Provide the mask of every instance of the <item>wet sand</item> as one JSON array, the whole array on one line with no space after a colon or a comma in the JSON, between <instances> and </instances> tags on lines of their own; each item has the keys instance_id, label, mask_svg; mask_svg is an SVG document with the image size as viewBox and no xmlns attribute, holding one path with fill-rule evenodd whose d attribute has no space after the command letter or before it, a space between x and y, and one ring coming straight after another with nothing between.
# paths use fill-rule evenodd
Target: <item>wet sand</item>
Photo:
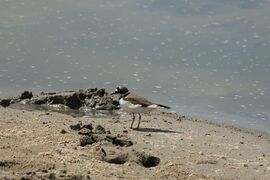
<instances>
[{"instance_id":1,"label":"wet sand","mask_svg":"<svg viewBox=\"0 0 270 180\"><path fill-rule=\"evenodd\" d=\"M18 110L0 107L0 179L118 179L270 179L270 136L265 133L218 124L211 123L176 114L158 112L142 115L141 129L130 129L131 115L118 112L116 116L92 117L76 117L54 112Z\"/></svg>"}]
</instances>

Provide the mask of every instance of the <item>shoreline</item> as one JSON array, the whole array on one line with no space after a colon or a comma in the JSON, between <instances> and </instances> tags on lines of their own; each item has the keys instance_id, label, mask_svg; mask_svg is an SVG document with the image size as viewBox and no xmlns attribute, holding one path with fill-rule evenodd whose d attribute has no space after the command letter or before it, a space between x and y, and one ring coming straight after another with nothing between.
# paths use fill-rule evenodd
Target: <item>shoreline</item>
<instances>
[{"instance_id":1,"label":"shoreline","mask_svg":"<svg viewBox=\"0 0 270 180\"><path fill-rule=\"evenodd\" d=\"M259 178L266 179L270 178L270 135L260 131L237 127L225 124L216 123L167 112L155 112L143 116L140 130L128 129L131 122L131 116L119 112L117 116L93 117L74 117L56 112L44 111L31 111L0 107L0 137L1 141L0 152L0 179L40 178L49 179L125 179L192 179L246 179ZM77 130L70 128L80 126ZM84 126L89 128L81 128Z\"/></svg>"},{"instance_id":2,"label":"shoreline","mask_svg":"<svg viewBox=\"0 0 270 180\"><path fill-rule=\"evenodd\" d=\"M27 108L24 110L51 110L56 112L60 112L64 110L71 111L76 114L81 114L82 116L86 112L91 114L90 109L93 109L93 113L101 110L101 114L103 114L102 111L113 111L119 109L118 104L119 106L118 98L116 98L106 91L106 89L94 87L95 88L86 88L75 90L71 90L44 92L43 91L36 94L34 94L30 91L25 91L17 95L12 96L0 97L0 106L7 107L14 104L16 105L11 108L18 109ZM197 115L192 115L192 113L186 113L188 116L201 121L205 121L211 123L221 124L241 129L245 129L248 131L252 131L265 134L270 134L270 131L267 129L261 127L263 126L258 126L246 125L240 122L233 122L228 118L222 118L218 120L210 117ZM169 113L174 113L181 114L181 112L173 111ZM67 99L71 99L71 103L67 103ZM54 106L58 104L60 106ZM80 110L77 112L75 111ZM24 107L21 106L24 105Z\"/></svg>"}]
</instances>

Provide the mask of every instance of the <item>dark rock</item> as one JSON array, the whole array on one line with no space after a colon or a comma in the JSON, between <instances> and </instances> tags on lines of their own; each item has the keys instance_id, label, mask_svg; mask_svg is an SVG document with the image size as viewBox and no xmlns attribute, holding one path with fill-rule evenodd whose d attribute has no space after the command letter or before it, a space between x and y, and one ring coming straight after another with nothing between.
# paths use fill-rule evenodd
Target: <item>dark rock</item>
<instances>
[{"instance_id":1,"label":"dark rock","mask_svg":"<svg viewBox=\"0 0 270 180\"><path fill-rule=\"evenodd\" d=\"M19 98L20 99L31 99L33 96L32 92L26 91L24 91Z\"/></svg>"},{"instance_id":2,"label":"dark rock","mask_svg":"<svg viewBox=\"0 0 270 180\"><path fill-rule=\"evenodd\" d=\"M17 164L17 163L13 161L1 160L0 161L0 167L5 167L10 168L15 165Z\"/></svg>"},{"instance_id":3,"label":"dark rock","mask_svg":"<svg viewBox=\"0 0 270 180\"><path fill-rule=\"evenodd\" d=\"M88 129L92 131L93 129L93 127L91 123L87 124L86 124L81 127L84 128Z\"/></svg>"},{"instance_id":4,"label":"dark rock","mask_svg":"<svg viewBox=\"0 0 270 180\"><path fill-rule=\"evenodd\" d=\"M0 105L4 107L7 107L11 104L11 100L13 99L4 99L0 100Z\"/></svg>"},{"instance_id":5,"label":"dark rock","mask_svg":"<svg viewBox=\"0 0 270 180\"><path fill-rule=\"evenodd\" d=\"M44 173L48 173L48 170L46 169L42 169L41 172Z\"/></svg>"},{"instance_id":6,"label":"dark rock","mask_svg":"<svg viewBox=\"0 0 270 180\"><path fill-rule=\"evenodd\" d=\"M100 97L103 97L105 94L105 89L103 88L98 90L95 92L95 96L96 95Z\"/></svg>"},{"instance_id":7,"label":"dark rock","mask_svg":"<svg viewBox=\"0 0 270 180\"><path fill-rule=\"evenodd\" d=\"M61 170L60 172L64 174L68 173L67 172L67 170Z\"/></svg>"},{"instance_id":8,"label":"dark rock","mask_svg":"<svg viewBox=\"0 0 270 180\"><path fill-rule=\"evenodd\" d=\"M105 128L100 125L97 125L95 128L95 133L98 134L105 134L106 132Z\"/></svg>"},{"instance_id":9,"label":"dark rock","mask_svg":"<svg viewBox=\"0 0 270 180\"><path fill-rule=\"evenodd\" d=\"M67 132L67 131L63 129L59 132L62 134L66 134Z\"/></svg>"},{"instance_id":10,"label":"dark rock","mask_svg":"<svg viewBox=\"0 0 270 180\"><path fill-rule=\"evenodd\" d=\"M80 130L82 127L81 128L82 124L80 121L79 123L72 125L70 125L70 129L73 130Z\"/></svg>"},{"instance_id":11,"label":"dark rock","mask_svg":"<svg viewBox=\"0 0 270 180\"><path fill-rule=\"evenodd\" d=\"M66 106L70 107L72 109L78 109L82 106L82 102L77 93L74 93L74 94L66 98Z\"/></svg>"},{"instance_id":12,"label":"dark rock","mask_svg":"<svg viewBox=\"0 0 270 180\"><path fill-rule=\"evenodd\" d=\"M48 179L52 179L52 180L56 179L56 177L55 173L50 173L48 177Z\"/></svg>"},{"instance_id":13,"label":"dark rock","mask_svg":"<svg viewBox=\"0 0 270 180\"><path fill-rule=\"evenodd\" d=\"M83 177L78 175L75 175L71 176L70 180L83 180Z\"/></svg>"},{"instance_id":14,"label":"dark rock","mask_svg":"<svg viewBox=\"0 0 270 180\"><path fill-rule=\"evenodd\" d=\"M98 137L94 135L89 135L91 136L84 136L80 138L80 146L84 147L85 146L89 144L93 144L99 141L99 138Z\"/></svg>"},{"instance_id":15,"label":"dark rock","mask_svg":"<svg viewBox=\"0 0 270 180\"><path fill-rule=\"evenodd\" d=\"M119 103L120 102L116 100L112 100L112 103L111 101L112 105L116 106L116 107L120 105Z\"/></svg>"},{"instance_id":16,"label":"dark rock","mask_svg":"<svg viewBox=\"0 0 270 180\"><path fill-rule=\"evenodd\" d=\"M49 104L65 104L65 100L63 96L61 95L57 95L55 96L51 96L47 99L49 99Z\"/></svg>"},{"instance_id":17,"label":"dark rock","mask_svg":"<svg viewBox=\"0 0 270 180\"><path fill-rule=\"evenodd\" d=\"M30 178L23 176L19 179L22 180L30 180Z\"/></svg>"},{"instance_id":18,"label":"dark rock","mask_svg":"<svg viewBox=\"0 0 270 180\"><path fill-rule=\"evenodd\" d=\"M30 100L30 104L40 105L45 104L46 104L48 100L47 101L47 97L43 96L38 96L40 97L35 97Z\"/></svg>"}]
</instances>

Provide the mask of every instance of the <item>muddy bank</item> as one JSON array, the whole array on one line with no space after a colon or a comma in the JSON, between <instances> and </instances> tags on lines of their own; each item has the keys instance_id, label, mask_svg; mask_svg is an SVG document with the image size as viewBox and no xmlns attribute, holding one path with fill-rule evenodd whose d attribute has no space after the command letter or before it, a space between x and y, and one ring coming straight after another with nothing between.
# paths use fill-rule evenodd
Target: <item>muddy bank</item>
<instances>
[{"instance_id":1,"label":"muddy bank","mask_svg":"<svg viewBox=\"0 0 270 180\"><path fill-rule=\"evenodd\" d=\"M140 129L136 130L129 129L131 115L119 112L118 116L90 117L72 117L61 113L38 111L26 111L0 107L0 179L102 179L270 179L270 139L268 134L247 131L228 126L218 125L175 114L165 113L155 113L143 115Z\"/></svg>"}]
</instances>

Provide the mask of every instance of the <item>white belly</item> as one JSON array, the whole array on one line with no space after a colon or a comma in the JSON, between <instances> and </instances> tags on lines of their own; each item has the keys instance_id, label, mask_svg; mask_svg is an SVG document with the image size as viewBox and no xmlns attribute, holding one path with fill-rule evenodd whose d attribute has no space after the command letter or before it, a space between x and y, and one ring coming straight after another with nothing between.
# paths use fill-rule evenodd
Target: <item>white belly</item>
<instances>
[{"instance_id":1,"label":"white belly","mask_svg":"<svg viewBox=\"0 0 270 180\"><path fill-rule=\"evenodd\" d=\"M156 107L157 109L157 105L154 104L146 107L141 107L143 106L138 104L136 105L135 105L131 103L128 101L126 101L122 99L121 98L119 102L121 107L123 111L130 113L140 114L141 113L147 113L155 109Z\"/></svg>"}]
</instances>

